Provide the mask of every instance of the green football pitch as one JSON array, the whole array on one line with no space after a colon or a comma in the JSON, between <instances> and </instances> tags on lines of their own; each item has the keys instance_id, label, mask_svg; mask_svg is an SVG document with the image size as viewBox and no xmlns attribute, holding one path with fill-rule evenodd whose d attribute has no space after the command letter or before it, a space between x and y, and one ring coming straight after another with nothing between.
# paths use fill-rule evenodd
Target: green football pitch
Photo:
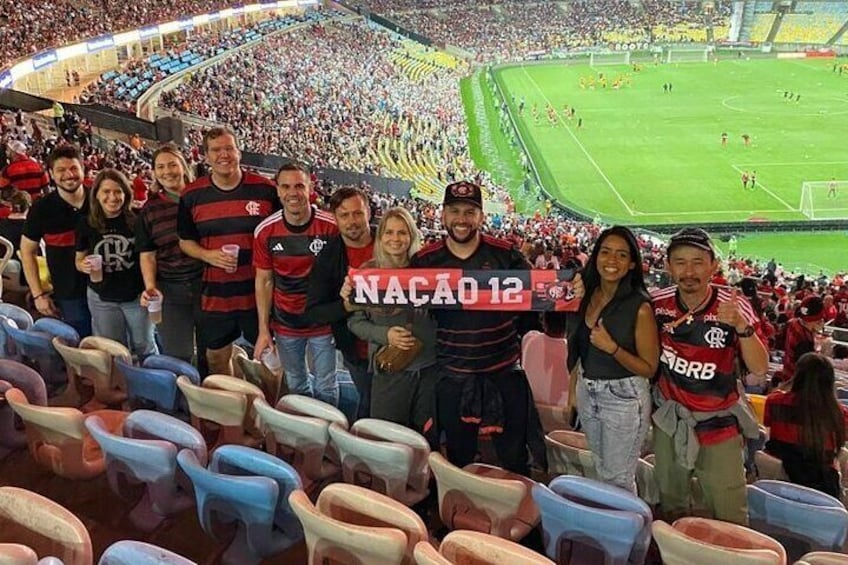
<instances>
[{"instance_id":1,"label":"green football pitch","mask_svg":"<svg viewBox=\"0 0 848 565\"><path fill-rule=\"evenodd\" d=\"M727 59L716 63L644 64L638 72L627 66L590 66L556 63L507 66L493 71L545 190L559 201L593 216L600 215L605 221L639 225L678 223L743 222L805 220L801 207L803 181L848 180L848 77L832 72L833 61ZM835 233L817 237L757 236L756 255L769 257L788 245L803 240L798 267L840 270L848 266L833 247ZM468 111L472 154L481 166L491 169L493 147L504 160L516 162L495 122L487 152L476 121ZM848 217L848 187L841 188L836 199L826 199L826 187L812 194L817 217ZM741 179L743 171L756 174L756 186L744 190ZM545 106L552 105L557 111L555 123L549 122ZM467 109L471 100L467 83L462 90ZM567 119L563 107L575 107L575 118ZM514 181L517 175L514 164L505 181ZM607 79L606 89L598 82L599 72ZM625 79L618 89L611 85L617 78ZM751 145L743 144L742 134L750 135ZM532 106L537 106L539 119L533 119ZM721 142L721 133L728 133L726 146ZM664 92L663 84L671 83L671 92ZM745 239L740 240L740 252L745 252ZM523 99L525 108L520 114L517 108ZM487 104L498 104L495 96Z\"/></svg>"}]
</instances>

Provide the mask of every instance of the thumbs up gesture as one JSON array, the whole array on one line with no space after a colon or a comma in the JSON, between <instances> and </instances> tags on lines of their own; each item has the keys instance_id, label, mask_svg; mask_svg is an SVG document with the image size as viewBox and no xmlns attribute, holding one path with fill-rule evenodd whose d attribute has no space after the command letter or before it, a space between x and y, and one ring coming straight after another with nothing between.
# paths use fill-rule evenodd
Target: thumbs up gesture
<instances>
[{"instance_id":1,"label":"thumbs up gesture","mask_svg":"<svg viewBox=\"0 0 848 565\"><path fill-rule=\"evenodd\" d=\"M618 347L618 346L612 337L604 326L602 318L598 320L598 321L592 329L590 335L590 343L598 349L612 355Z\"/></svg>"},{"instance_id":2,"label":"thumbs up gesture","mask_svg":"<svg viewBox=\"0 0 848 565\"><path fill-rule=\"evenodd\" d=\"M747 326L747 322L740 308L739 289L734 287L731 290L730 298L721 302L718 307L717 318L718 322L733 327L739 332L744 331Z\"/></svg>"}]
</instances>

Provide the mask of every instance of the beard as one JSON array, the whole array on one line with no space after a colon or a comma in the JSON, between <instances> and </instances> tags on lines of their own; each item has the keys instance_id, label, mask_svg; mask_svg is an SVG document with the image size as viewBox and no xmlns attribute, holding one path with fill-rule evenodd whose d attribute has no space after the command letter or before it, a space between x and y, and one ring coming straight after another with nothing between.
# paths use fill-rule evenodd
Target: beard
<instances>
[{"instance_id":1,"label":"beard","mask_svg":"<svg viewBox=\"0 0 848 565\"><path fill-rule=\"evenodd\" d=\"M464 237L459 237L454 231L454 225L450 225L446 230L449 237L454 241L459 244L464 244L469 242L473 240L476 236L479 230L476 228L470 228L467 235Z\"/></svg>"}]
</instances>

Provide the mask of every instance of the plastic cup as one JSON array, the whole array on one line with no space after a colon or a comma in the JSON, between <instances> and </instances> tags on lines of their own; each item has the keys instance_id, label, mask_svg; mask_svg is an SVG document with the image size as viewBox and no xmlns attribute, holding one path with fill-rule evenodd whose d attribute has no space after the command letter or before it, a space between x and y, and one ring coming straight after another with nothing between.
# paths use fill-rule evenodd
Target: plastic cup
<instances>
[{"instance_id":1,"label":"plastic cup","mask_svg":"<svg viewBox=\"0 0 848 565\"><path fill-rule=\"evenodd\" d=\"M226 244L221 247L221 250L226 254L236 258L237 261L238 259L240 247L236 244ZM228 273L235 273L237 269L237 265L235 268L230 268L224 270Z\"/></svg>"},{"instance_id":2,"label":"plastic cup","mask_svg":"<svg viewBox=\"0 0 848 565\"><path fill-rule=\"evenodd\" d=\"M148 298L148 308L147 306L150 321L154 324L158 324L162 322L162 306L163 300L162 295L158 293Z\"/></svg>"},{"instance_id":3,"label":"plastic cup","mask_svg":"<svg viewBox=\"0 0 848 565\"><path fill-rule=\"evenodd\" d=\"M264 350L260 357L261 362L273 373L277 373L281 371L282 367L276 347L271 347Z\"/></svg>"},{"instance_id":4,"label":"plastic cup","mask_svg":"<svg viewBox=\"0 0 848 565\"><path fill-rule=\"evenodd\" d=\"M102 282L103 278L102 263L102 256L98 254L87 255L86 260L90 267L90 280L95 283Z\"/></svg>"}]
</instances>

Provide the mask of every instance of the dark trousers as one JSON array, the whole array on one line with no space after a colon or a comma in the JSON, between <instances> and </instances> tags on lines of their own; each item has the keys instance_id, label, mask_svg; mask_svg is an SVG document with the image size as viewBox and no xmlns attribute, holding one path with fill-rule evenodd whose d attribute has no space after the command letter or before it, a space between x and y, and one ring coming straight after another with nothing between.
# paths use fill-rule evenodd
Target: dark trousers
<instances>
[{"instance_id":1,"label":"dark trousers","mask_svg":"<svg viewBox=\"0 0 848 565\"><path fill-rule=\"evenodd\" d=\"M344 366L349 372L359 395L359 402L357 412L357 419L370 417L372 379L372 375L369 369L367 360L350 361L345 355L344 360Z\"/></svg>"},{"instance_id":2,"label":"dark trousers","mask_svg":"<svg viewBox=\"0 0 848 565\"><path fill-rule=\"evenodd\" d=\"M449 372L444 372L437 385L437 416L439 429L445 433L448 460L454 465L462 467L475 461L478 451L479 425L462 421L461 408L464 380L470 378L485 378L490 380L501 394L503 401L503 433L492 434L492 441L499 465L507 470L524 475L529 477L528 442L529 423L535 421L538 426L538 418L530 418L528 407L530 403L529 389L524 372L511 367L494 373L470 375L459 375Z\"/></svg>"},{"instance_id":3,"label":"dark trousers","mask_svg":"<svg viewBox=\"0 0 848 565\"><path fill-rule=\"evenodd\" d=\"M57 299L55 302L61 313L61 319L73 327L82 338L92 335L92 325L91 316L86 297L74 299Z\"/></svg>"},{"instance_id":4,"label":"dark trousers","mask_svg":"<svg viewBox=\"0 0 848 565\"><path fill-rule=\"evenodd\" d=\"M162 322L157 327L157 331L161 340L163 353L191 362L194 355L196 346L198 366L205 366L205 358L206 348L200 328L201 312L200 304L201 292L201 282L199 278L193 281L170 281L160 280L156 283L164 296ZM200 373L205 375L208 370Z\"/></svg>"}]
</instances>

